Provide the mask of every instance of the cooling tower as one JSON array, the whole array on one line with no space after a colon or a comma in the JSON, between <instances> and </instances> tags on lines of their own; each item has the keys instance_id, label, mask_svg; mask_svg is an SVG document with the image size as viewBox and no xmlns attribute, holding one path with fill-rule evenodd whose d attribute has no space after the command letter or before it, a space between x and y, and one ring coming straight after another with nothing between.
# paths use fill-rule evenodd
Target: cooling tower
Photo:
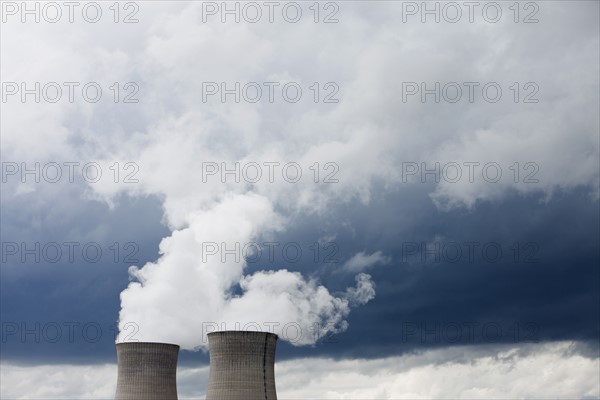
<instances>
[{"instance_id":1,"label":"cooling tower","mask_svg":"<svg viewBox=\"0 0 600 400\"><path fill-rule=\"evenodd\" d=\"M206 400L277 400L274 374L274 364L277 336L271 333L248 331L221 331L208 334L210 357L210 365L209 380Z\"/></svg>"},{"instance_id":2,"label":"cooling tower","mask_svg":"<svg viewBox=\"0 0 600 400\"><path fill-rule=\"evenodd\" d=\"M177 400L176 374L179 346L173 344L138 342L117 343L118 373L117 386L115 400Z\"/></svg>"}]
</instances>

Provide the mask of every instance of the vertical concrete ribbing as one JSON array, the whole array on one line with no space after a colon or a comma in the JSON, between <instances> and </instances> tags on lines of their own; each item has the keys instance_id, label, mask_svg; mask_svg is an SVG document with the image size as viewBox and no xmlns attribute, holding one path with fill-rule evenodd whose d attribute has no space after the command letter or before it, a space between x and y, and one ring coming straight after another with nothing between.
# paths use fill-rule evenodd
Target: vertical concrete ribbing
<instances>
[{"instance_id":1,"label":"vertical concrete ribbing","mask_svg":"<svg viewBox=\"0 0 600 400\"><path fill-rule=\"evenodd\" d=\"M117 386L115 400L177 400L176 374L179 346L171 344L138 342L117 343L118 371Z\"/></svg>"},{"instance_id":2,"label":"vertical concrete ribbing","mask_svg":"<svg viewBox=\"0 0 600 400\"><path fill-rule=\"evenodd\" d=\"M208 334L210 354L210 367L208 388L206 400L277 400L275 384L274 366L277 335L265 332L233 331L223 331Z\"/></svg>"}]
</instances>

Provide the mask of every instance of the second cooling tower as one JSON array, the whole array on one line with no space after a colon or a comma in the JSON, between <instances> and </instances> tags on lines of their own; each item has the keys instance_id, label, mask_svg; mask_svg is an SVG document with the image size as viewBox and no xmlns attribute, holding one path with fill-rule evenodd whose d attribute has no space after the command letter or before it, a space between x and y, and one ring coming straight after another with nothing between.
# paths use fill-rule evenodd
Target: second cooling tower
<instances>
[{"instance_id":1,"label":"second cooling tower","mask_svg":"<svg viewBox=\"0 0 600 400\"><path fill-rule=\"evenodd\" d=\"M274 365L277 335L265 332L243 331L221 331L208 334L210 357L210 366L209 379L206 400L277 400L274 373Z\"/></svg>"}]
</instances>

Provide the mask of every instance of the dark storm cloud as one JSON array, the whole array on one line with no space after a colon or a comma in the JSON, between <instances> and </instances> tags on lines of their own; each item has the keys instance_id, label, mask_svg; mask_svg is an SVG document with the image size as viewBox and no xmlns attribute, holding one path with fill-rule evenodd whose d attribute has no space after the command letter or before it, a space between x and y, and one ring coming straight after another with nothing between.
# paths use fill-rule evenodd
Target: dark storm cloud
<instances>
[{"instance_id":1,"label":"dark storm cloud","mask_svg":"<svg viewBox=\"0 0 600 400\"><path fill-rule=\"evenodd\" d=\"M553 340L594 340L599 333L598 320L598 229L592 221L598 221L598 203L585 190L557 194L549 203L537 196L513 196L501 203L483 203L473 210L438 211L428 197L429 186L421 185L398 191L384 192L368 206L353 203L338 207L325 217L298 219L291 230L268 240L278 243L272 261L263 253L262 259L248 265L248 273L264 269L286 268L317 276L334 292L352 283L353 275L343 270L343 263L358 252L379 250L392 259L391 263L366 268L376 284L377 294L370 307L356 310L349 318L350 330L339 335L323 337L313 349L297 349L281 341L281 359L303 355L372 358L430 348L464 344L526 343ZM2 270L3 357L17 361L44 359L49 362L95 362L114 359L114 324L119 306L118 295L127 282L127 263L106 260L98 263L21 263L10 257ZM83 232L96 232L96 236L83 234L78 240L109 244L128 241L135 237L140 247L138 266L157 257L158 242L167 230L160 223L160 208L157 200L121 200L113 211L93 201L85 207L74 207L68 217L44 216L53 228L50 234L21 222L43 217L23 212L24 202L3 207L3 241L19 242L25 238L50 241L73 240L73 225ZM442 251L422 254L410 246L428 243L429 247L478 242L472 262L466 252L455 262L456 253ZM313 248L320 241L337 245L332 262L326 262L322 253L315 263ZM280 250L288 242L303 250L302 261L292 262ZM498 262L492 262L497 247L491 247L488 256L482 255L481 248L490 242L504 251ZM29 333L21 341L22 328L34 330L36 322L40 322L41 341L35 344L35 334ZM515 259L515 243L537 245ZM182 354L182 363L207 358L202 354ZM59 323L64 336L54 344L55 327L49 323ZM96 342L96 328L89 323L98 323L103 330L103 337ZM68 340L69 328L75 336L73 343ZM89 324L86 337L81 332L85 324Z\"/></svg>"},{"instance_id":2,"label":"dark storm cloud","mask_svg":"<svg viewBox=\"0 0 600 400\"><path fill-rule=\"evenodd\" d=\"M80 201L82 195L81 188L67 186L64 190L73 197L51 197L47 191L49 204L40 208L35 205L38 200L36 193L21 196L18 201L6 201L2 207L2 227L3 259L1 272L2 352L4 360L38 362L42 360L53 362L95 360L99 362L114 359L114 345L120 291L128 284L128 266L155 259L158 255L158 242L168 231L161 223L161 206L154 198L122 198L117 201L117 206L112 210L100 202ZM19 247L13 255L13 243ZM48 205L54 203L62 206L54 208ZM95 249L100 249L103 255L99 256ZM73 243L69 249L66 242Z\"/></svg>"},{"instance_id":3,"label":"dark storm cloud","mask_svg":"<svg viewBox=\"0 0 600 400\"><path fill-rule=\"evenodd\" d=\"M593 222L598 220L598 204L586 190L558 194L548 203L538 196L513 196L503 203L483 203L473 210L438 211L427 199L425 191L406 190L374 200L367 213L361 206L350 206L319 223L320 230L309 226L315 220L298 224L305 237L315 239L332 233L324 229L330 221L350 215L351 223L332 240L339 246L338 263L320 264L318 268L326 285L334 289L345 285L342 263L357 252L381 250L393 260L391 264L368 269L377 286L377 295L371 308L356 311L349 320L352 329L343 334L324 340L315 352L371 357L429 347L476 343L536 342L550 340L592 340L598 336L598 270L598 227ZM308 272L311 268L306 264L281 261L279 265ZM471 260L465 243L470 243L474 250ZM424 243L428 251L415 251L414 246L422 247ZM464 251L460 257L454 252L458 246ZM312 239L306 239L303 248L307 248ZM289 235L281 243L294 240Z\"/></svg>"},{"instance_id":4,"label":"dark storm cloud","mask_svg":"<svg viewBox=\"0 0 600 400\"><path fill-rule=\"evenodd\" d=\"M349 319L351 328L348 332L324 341L315 352L344 357L374 357L441 346L482 343L531 343L555 340L580 340L586 342L597 340L600 330L598 318L599 313L598 230L598 201L590 198L587 190L579 190L572 193L558 193L549 203L537 196L514 196L501 203L483 203L471 211L460 210L441 212L427 202L425 193L417 191L398 192L375 202L368 214L350 206L349 213L354 215L352 234L339 235L335 241L355 251L380 249L394 260L390 265L380 266L368 270L377 285L377 296L369 308L356 310ZM339 284L340 274L332 272L325 280L332 288ZM465 243L472 243L474 259L470 261ZM429 251L415 251L413 245L424 245ZM463 253L459 258L455 250L462 247ZM520 252L517 258L515 244L520 244ZM340 268L340 264L328 267L330 271ZM496 252L499 247L503 252L500 258ZM488 254L481 253L487 244Z\"/></svg>"}]
</instances>

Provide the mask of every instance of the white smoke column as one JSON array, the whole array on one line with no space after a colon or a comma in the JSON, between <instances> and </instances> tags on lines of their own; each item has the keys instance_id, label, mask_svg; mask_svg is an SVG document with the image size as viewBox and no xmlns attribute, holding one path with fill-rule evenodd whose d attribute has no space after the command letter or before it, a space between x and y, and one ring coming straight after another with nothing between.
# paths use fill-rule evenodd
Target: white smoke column
<instances>
[{"instance_id":1,"label":"white smoke column","mask_svg":"<svg viewBox=\"0 0 600 400\"><path fill-rule=\"evenodd\" d=\"M260 233L281 231L285 221L274 212L271 202L263 196L250 194L227 195L218 203L207 210L197 212L189 217L189 227L175 231L161 242L160 248L162 255L155 263L149 263L140 269L132 267L130 273L136 279L121 295L122 307L120 317L121 341L131 340L173 342L185 349L196 349L207 345L205 335L217 326L224 326L230 329L251 324L263 330L269 329L296 345L311 344L329 332L338 332L347 328L344 319L350 311L350 304L364 304L374 296L373 286L367 274L360 274L357 288L350 288L344 296L336 297L313 280L305 280L301 274L282 270L271 272L258 272L253 275L243 275L245 263L243 257L227 256L224 263L220 255L202 256L203 244L212 243L224 244L232 250L236 243L251 243ZM240 296L234 296L233 290L239 284L243 292ZM131 323L140 328L133 333Z\"/></svg>"}]
</instances>

